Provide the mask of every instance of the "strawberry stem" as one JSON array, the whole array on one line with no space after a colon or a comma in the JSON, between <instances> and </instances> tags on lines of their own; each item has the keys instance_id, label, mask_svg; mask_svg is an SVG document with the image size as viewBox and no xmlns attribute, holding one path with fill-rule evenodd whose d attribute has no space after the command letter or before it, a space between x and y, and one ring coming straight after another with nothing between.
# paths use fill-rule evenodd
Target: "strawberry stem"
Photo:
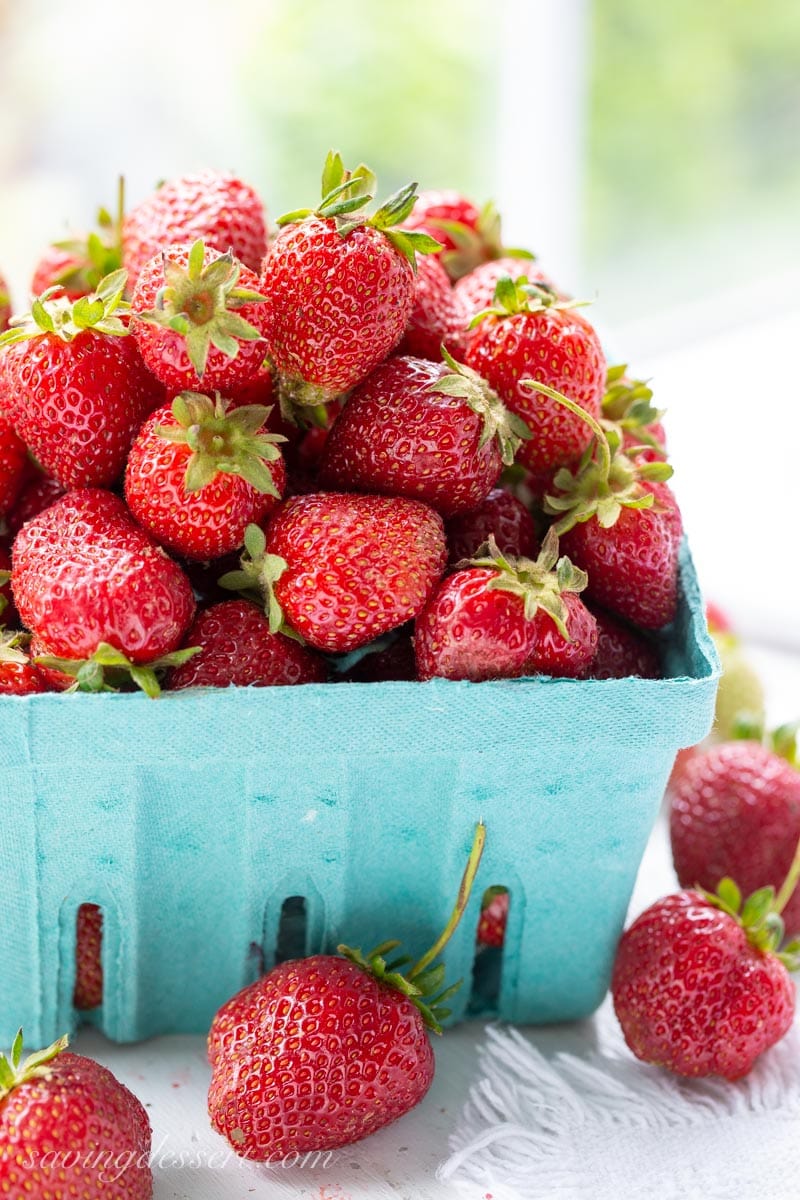
<instances>
[{"instance_id":1,"label":"strawberry stem","mask_svg":"<svg viewBox=\"0 0 800 1200\"><path fill-rule=\"evenodd\" d=\"M594 433L598 450L600 455L600 468L602 477L607 478L610 471L611 459L610 452L606 435L599 423L583 408L558 391L536 380L527 379L522 381L523 385L542 393L565 407L584 422Z\"/></svg>"},{"instance_id":2,"label":"strawberry stem","mask_svg":"<svg viewBox=\"0 0 800 1200\"><path fill-rule=\"evenodd\" d=\"M486 837L486 828L482 821L477 824L471 851L460 885L454 909L446 926L434 944L413 966L406 974L406 980L412 981L421 974L438 956L449 941L460 922L466 908L484 848Z\"/></svg>"},{"instance_id":3,"label":"strawberry stem","mask_svg":"<svg viewBox=\"0 0 800 1200\"><path fill-rule=\"evenodd\" d=\"M773 904L773 911L780 915L790 900L800 879L800 840L799 840L787 874Z\"/></svg>"}]
</instances>

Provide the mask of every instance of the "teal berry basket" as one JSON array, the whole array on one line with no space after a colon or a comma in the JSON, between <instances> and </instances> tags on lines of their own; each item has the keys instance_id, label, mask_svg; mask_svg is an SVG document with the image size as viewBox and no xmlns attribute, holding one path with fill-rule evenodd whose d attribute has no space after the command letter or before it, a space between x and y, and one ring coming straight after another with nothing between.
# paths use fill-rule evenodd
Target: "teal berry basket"
<instances>
[{"instance_id":1,"label":"teal berry basket","mask_svg":"<svg viewBox=\"0 0 800 1200\"><path fill-rule=\"evenodd\" d=\"M0 921L4 959L0 982L0 1044L8 1044L21 1024L30 1044L47 1044L88 1017L73 1011L76 914L81 904L103 907L104 1004L87 1016L117 1042L172 1032L206 1032L219 1005L276 960L333 949L342 940L366 950L388 938L401 938L411 954L430 945L450 913L478 818L487 824L486 849L466 915L444 955L448 979L464 978L451 1020L489 1011L509 1021L541 1023L586 1017L602 1001L638 867L677 750L704 737L712 721L718 668L689 551L682 547L680 609L662 648L666 678L581 681L543 678L494 682L348 683L173 693L153 702L139 694L12 697L0 699ZM481 894L490 885L505 885L511 892L509 922L502 956L475 949Z\"/></svg>"}]
</instances>

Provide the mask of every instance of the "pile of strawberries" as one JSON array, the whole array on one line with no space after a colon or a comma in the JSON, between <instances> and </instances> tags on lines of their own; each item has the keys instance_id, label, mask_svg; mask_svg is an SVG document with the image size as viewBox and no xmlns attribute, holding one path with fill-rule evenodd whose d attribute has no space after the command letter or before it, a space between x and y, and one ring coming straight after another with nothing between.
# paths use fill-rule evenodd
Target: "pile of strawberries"
<instances>
[{"instance_id":1,"label":"pile of strawberries","mask_svg":"<svg viewBox=\"0 0 800 1200\"><path fill-rule=\"evenodd\" d=\"M172 180L117 220L103 212L97 233L48 248L35 272L33 305L0 335L0 565L5 631L0 631L0 692L143 688L319 683L332 679L486 679L543 674L578 678L660 674L654 634L676 615L681 518L668 486L663 433L648 387L607 366L599 337L581 310L545 277L527 253L502 249L497 214L450 192L418 194L413 183L375 207L375 177L364 165L350 172L333 151L325 161L320 204L281 216L271 233L256 191L231 175L209 171Z\"/></svg>"}]
</instances>

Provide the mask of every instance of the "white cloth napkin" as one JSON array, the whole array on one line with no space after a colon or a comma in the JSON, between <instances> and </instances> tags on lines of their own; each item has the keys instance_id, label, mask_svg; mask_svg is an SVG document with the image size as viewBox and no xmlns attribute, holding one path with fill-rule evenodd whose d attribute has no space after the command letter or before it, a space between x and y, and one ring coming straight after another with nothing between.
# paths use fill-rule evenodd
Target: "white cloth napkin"
<instances>
[{"instance_id":1,"label":"white cloth napkin","mask_svg":"<svg viewBox=\"0 0 800 1200\"><path fill-rule=\"evenodd\" d=\"M478 1051L480 1078L472 1087L457 1131L450 1139L451 1154L438 1175L476 1200L689 1200L800 1200L800 1033L797 1024L782 1042L762 1056L749 1076L736 1083L714 1080L687 1081L637 1061L626 1048L608 1001L596 1017L598 1047L581 1057L561 1052L547 1059L535 1045L537 1031L490 1026Z\"/></svg>"}]
</instances>

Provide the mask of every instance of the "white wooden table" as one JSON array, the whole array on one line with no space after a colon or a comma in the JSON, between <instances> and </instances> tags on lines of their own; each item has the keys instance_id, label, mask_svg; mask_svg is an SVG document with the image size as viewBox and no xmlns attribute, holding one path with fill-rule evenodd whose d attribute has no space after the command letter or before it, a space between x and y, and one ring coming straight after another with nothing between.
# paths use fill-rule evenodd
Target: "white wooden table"
<instances>
[{"instance_id":1,"label":"white wooden table","mask_svg":"<svg viewBox=\"0 0 800 1200\"><path fill-rule=\"evenodd\" d=\"M485 1034L483 1022L470 1022L451 1031L436 1042L437 1071L433 1086L424 1101L411 1114L362 1142L332 1155L328 1161L285 1169L254 1167L237 1159L207 1123L205 1101L210 1073L202 1037L167 1037L134 1046L113 1046L94 1031L81 1032L74 1048L107 1064L146 1104L153 1124L155 1200L232 1200L251 1196L273 1200L438 1200L466 1194L436 1180L436 1169L448 1154L448 1139L456 1124L469 1086L476 1076L475 1050ZM800 716L800 657L765 649L752 651L752 659L764 677L769 697L772 724ZM662 817L654 831L641 868L631 906L632 915L675 886L669 855L665 823ZM598 1039L596 1019L577 1024L525 1029L525 1033L546 1056L562 1049L579 1054L592 1048ZM473 1200L488 1200L483 1192Z\"/></svg>"}]
</instances>

